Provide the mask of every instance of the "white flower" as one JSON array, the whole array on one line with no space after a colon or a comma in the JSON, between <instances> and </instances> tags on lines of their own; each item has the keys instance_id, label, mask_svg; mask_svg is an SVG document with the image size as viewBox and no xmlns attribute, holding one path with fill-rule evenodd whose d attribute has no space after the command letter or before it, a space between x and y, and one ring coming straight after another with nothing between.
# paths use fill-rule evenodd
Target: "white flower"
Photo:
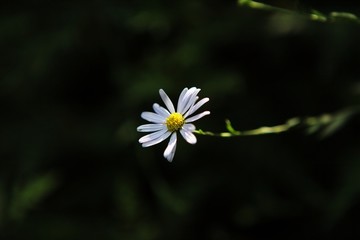
<instances>
[{"instance_id":1,"label":"white flower","mask_svg":"<svg viewBox=\"0 0 360 240\"><path fill-rule=\"evenodd\" d=\"M208 111L189 117L204 104L209 101L209 98L204 98L197 102L199 98L197 95L201 89L194 87L190 88L184 88L179 97L176 112L172 102L165 92L160 88L159 93L167 109L156 103L153 104L153 108L154 112L142 112L141 117L152 123L142 125L137 128L137 131L142 132L153 132L140 138L139 141L143 147L148 147L159 143L171 136L168 145L163 154L166 159L170 162L172 161L176 150L177 138L177 131L180 131L181 134L186 141L191 144L195 144L197 140L193 132L197 128L191 123L211 113Z\"/></svg>"}]
</instances>

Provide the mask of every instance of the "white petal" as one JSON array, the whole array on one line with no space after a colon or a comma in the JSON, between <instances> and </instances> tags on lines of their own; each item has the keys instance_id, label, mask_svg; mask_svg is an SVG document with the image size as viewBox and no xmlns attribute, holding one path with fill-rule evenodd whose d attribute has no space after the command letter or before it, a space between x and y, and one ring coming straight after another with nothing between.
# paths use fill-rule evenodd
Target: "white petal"
<instances>
[{"instance_id":1,"label":"white petal","mask_svg":"<svg viewBox=\"0 0 360 240\"><path fill-rule=\"evenodd\" d=\"M195 144L197 141L196 137L195 136L191 131L186 131L188 130L181 129L180 132L183 137L187 142L191 144Z\"/></svg>"},{"instance_id":2,"label":"white petal","mask_svg":"<svg viewBox=\"0 0 360 240\"><path fill-rule=\"evenodd\" d=\"M184 108L182 114L183 114L191 108L195 103L198 97L197 94L199 93L200 89L196 89L192 95L191 95L187 104Z\"/></svg>"},{"instance_id":3,"label":"white petal","mask_svg":"<svg viewBox=\"0 0 360 240\"><path fill-rule=\"evenodd\" d=\"M193 87L189 89L185 91L184 92L185 88L183 91L180 95L178 102L178 105L177 112L181 113L185 107L188 102L189 99L191 95L191 93L193 93L195 89L197 88Z\"/></svg>"},{"instance_id":4,"label":"white petal","mask_svg":"<svg viewBox=\"0 0 360 240\"><path fill-rule=\"evenodd\" d=\"M159 130L167 128L166 127L166 125L162 124L146 124L139 126L137 129L138 132L154 132Z\"/></svg>"},{"instance_id":5,"label":"white petal","mask_svg":"<svg viewBox=\"0 0 360 240\"><path fill-rule=\"evenodd\" d=\"M158 114L151 112L142 112L141 115L142 118L150 122L157 123L164 123L166 118L165 118L162 116Z\"/></svg>"},{"instance_id":6,"label":"white petal","mask_svg":"<svg viewBox=\"0 0 360 240\"><path fill-rule=\"evenodd\" d=\"M205 111L201 113L187 119L186 120L187 123L195 121L205 116L205 115L209 115L210 113L210 111Z\"/></svg>"},{"instance_id":7,"label":"white petal","mask_svg":"<svg viewBox=\"0 0 360 240\"><path fill-rule=\"evenodd\" d=\"M161 89L160 88L159 93L163 101L170 112L171 113L175 112L175 110L172 102L168 96L164 91L165 90Z\"/></svg>"},{"instance_id":8,"label":"white petal","mask_svg":"<svg viewBox=\"0 0 360 240\"><path fill-rule=\"evenodd\" d=\"M160 104L154 103L153 106L154 111L158 114L164 117L165 118L166 118L170 115L169 111L159 105Z\"/></svg>"},{"instance_id":9,"label":"white petal","mask_svg":"<svg viewBox=\"0 0 360 240\"><path fill-rule=\"evenodd\" d=\"M176 149L177 139L177 135L175 131L173 134L172 134L167 147L164 152L163 156L170 162L172 162Z\"/></svg>"},{"instance_id":10,"label":"white petal","mask_svg":"<svg viewBox=\"0 0 360 240\"><path fill-rule=\"evenodd\" d=\"M159 136L160 137L154 138L152 140L142 143L142 147L147 147L152 146L161 142L168 138L170 136L171 132L167 131L166 132Z\"/></svg>"},{"instance_id":11,"label":"white petal","mask_svg":"<svg viewBox=\"0 0 360 240\"><path fill-rule=\"evenodd\" d=\"M185 118L193 113L203 105L210 100L208 99L210 98L204 98L202 99L190 108L188 112L186 112L186 114L184 115L184 119Z\"/></svg>"},{"instance_id":12,"label":"white petal","mask_svg":"<svg viewBox=\"0 0 360 240\"><path fill-rule=\"evenodd\" d=\"M183 114L195 103L197 96L197 95L201 89L198 89L194 87L188 90L184 96L183 99L180 104L181 107L178 110L179 113Z\"/></svg>"},{"instance_id":13,"label":"white petal","mask_svg":"<svg viewBox=\"0 0 360 240\"><path fill-rule=\"evenodd\" d=\"M184 124L182 128L187 131L193 132L196 128L194 124Z\"/></svg>"},{"instance_id":14,"label":"white petal","mask_svg":"<svg viewBox=\"0 0 360 240\"><path fill-rule=\"evenodd\" d=\"M177 108L177 112L181 111L179 110L183 108L183 99L185 95L188 91L188 88L184 88L180 95L178 99Z\"/></svg>"},{"instance_id":15,"label":"white petal","mask_svg":"<svg viewBox=\"0 0 360 240\"><path fill-rule=\"evenodd\" d=\"M157 131L150 134L148 134L144 136L139 139L139 143L143 143L151 141L160 137L166 133L167 129L163 129L158 131Z\"/></svg>"}]
</instances>

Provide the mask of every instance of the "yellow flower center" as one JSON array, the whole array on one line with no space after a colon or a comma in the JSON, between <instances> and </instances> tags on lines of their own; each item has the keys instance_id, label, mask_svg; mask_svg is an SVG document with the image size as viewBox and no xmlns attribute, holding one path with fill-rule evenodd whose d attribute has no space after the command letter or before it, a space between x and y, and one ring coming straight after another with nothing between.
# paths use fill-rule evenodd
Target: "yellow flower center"
<instances>
[{"instance_id":1,"label":"yellow flower center","mask_svg":"<svg viewBox=\"0 0 360 240\"><path fill-rule=\"evenodd\" d=\"M166 120L166 125L168 130L172 132L178 130L184 125L185 121L184 117L179 113L175 112L171 114L170 115Z\"/></svg>"}]
</instances>

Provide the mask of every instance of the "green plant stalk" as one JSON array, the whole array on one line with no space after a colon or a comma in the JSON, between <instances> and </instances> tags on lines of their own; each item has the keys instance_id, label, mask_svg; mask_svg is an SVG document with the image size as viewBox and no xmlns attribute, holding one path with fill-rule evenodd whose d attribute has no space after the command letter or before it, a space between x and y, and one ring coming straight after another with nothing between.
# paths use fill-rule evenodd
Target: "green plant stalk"
<instances>
[{"instance_id":1,"label":"green plant stalk","mask_svg":"<svg viewBox=\"0 0 360 240\"><path fill-rule=\"evenodd\" d=\"M295 117L288 120L283 124L272 126L263 126L255 129L240 131L234 129L229 119L225 121L227 132L216 133L209 131L204 131L200 129L194 131L196 134L208 136L223 137L228 137L249 136L271 134L277 134L282 133L288 131L297 127L301 127L307 129L307 133L311 134L316 132L320 130L324 130L319 134L323 137L331 134L343 125L354 113L359 112L359 108L355 107L351 108L348 108L338 112L331 114L323 114L318 116L300 117Z\"/></svg>"}]
</instances>

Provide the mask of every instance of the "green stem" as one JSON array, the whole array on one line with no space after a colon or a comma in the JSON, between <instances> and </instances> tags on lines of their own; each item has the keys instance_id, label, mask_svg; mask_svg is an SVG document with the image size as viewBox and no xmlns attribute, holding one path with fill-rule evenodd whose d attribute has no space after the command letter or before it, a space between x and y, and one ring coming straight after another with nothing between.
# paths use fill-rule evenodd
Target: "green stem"
<instances>
[{"instance_id":1,"label":"green stem","mask_svg":"<svg viewBox=\"0 0 360 240\"><path fill-rule=\"evenodd\" d=\"M224 137L247 136L268 134L281 133L287 131L291 128L297 126L300 122L298 118L292 118L294 119L290 119L284 124L268 127L269 126L264 126L259 128L250 130L238 131L233 129L230 121L228 120L225 121L228 132L215 133L208 131L204 131L200 129L195 131L196 134L203 135L211 136Z\"/></svg>"},{"instance_id":2,"label":"green stem","mask_svg":"<svg viewBox=\"0 0 360 240\"><path fill-rule=\"evenodd\" d=\"M348 108L333 114L325 114L318 116L313 116L301 118L299 117L292 118L288 120L283 124L272 126L265 126L258 128L250 130L239 131L234 129L229 120L225 120L227 132L216 133L209 131L204 131L200 129L194 131L196 134L209 136L222 137L252 136L256 135L275 134L282 133L288 131L297 127L304 127L308 133L313 133L320 130L323 130L321 134L323 137L329 135L334 132L340 127L348 120L350 116L359 111L359 108Z\"/></svg>"}]
</instances>

